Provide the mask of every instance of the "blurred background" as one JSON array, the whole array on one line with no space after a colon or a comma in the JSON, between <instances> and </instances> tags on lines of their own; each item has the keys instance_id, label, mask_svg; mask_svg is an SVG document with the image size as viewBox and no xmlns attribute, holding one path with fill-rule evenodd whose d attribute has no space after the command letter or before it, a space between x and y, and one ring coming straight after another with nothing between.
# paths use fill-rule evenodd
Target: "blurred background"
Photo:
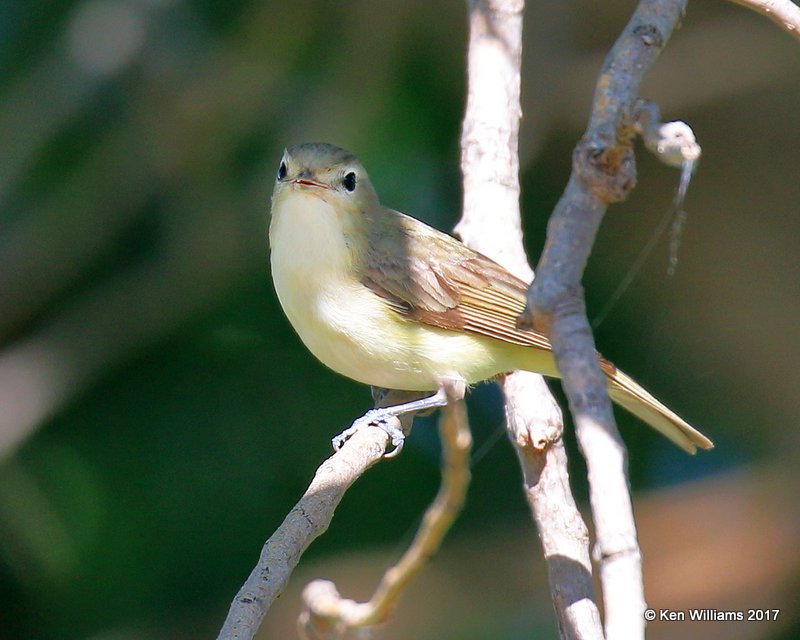
<instances>
[{"instance_id":1,"label":"blurred background","mask_svg":"<svg viewBox=\"0 0 800 640\"><path fill-rule=\"evenodd\" d=\"M269 275L266 229L274 173L285 145L324 140L349 148L362 159L385 203L450 230L460 211L459 130L465 95L466 3L354 1L3 0L0 4L0 638L127 640L214 637L267 536L280 523L330 450L329 440L370 405L369 389L327 371L304 350L277 305ZM651 638L795 638L800 636L800 517L797 507L800 454L800 260L800 49L797 41L760 16L724 2L691 2L685 20L645 83L643 94L660 103L665 119L684 119L694 127L705 153L688 198L677 273L667 276L669 240L663 237L632 284L596 330L600 350L711 437L717 449L691 458L622 412L617 415L627 443L650 605L658 609L781 609L777 622L651 624ZM384 638L551 638L557 635L538 540L528 515L515 456L503 433L502 405L495 387L483 384L469 400L476 447L468 507L440 552L382 632ZM534 264L543 244L546 220L569 176L571 150L585 127L595 75L635 2L527 2L521 147L524 224L528 252ZM288 591L269 615L259 637L293 637L299 590L311 576L333 578L348 597L367 597L385 564L397 558L437 488L439 453L434 421L420 420L400 458L376 466L346 495L328 532L309 549ZM666 213L679 175L639 152L639 185L627 203L610 209L584 279L590 315L599 315ZM568 429L573 485L585 505L585 472Z\"/></svg>"}]
</instances>

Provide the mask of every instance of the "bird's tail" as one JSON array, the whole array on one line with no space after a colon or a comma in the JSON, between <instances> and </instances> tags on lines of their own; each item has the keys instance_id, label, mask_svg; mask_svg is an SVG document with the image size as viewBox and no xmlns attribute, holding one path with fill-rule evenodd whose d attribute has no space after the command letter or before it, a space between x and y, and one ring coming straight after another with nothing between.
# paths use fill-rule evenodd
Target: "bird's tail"
<instances>
[{"instance_id":1,"label":"bird's tail","mask_svg":"<svg viewBox=\"0 0 800 640\"><path fill-rule=\"evenodd\" d=\"M678 445L689 453L695 454L697 447L708 450L713 448L713 442L664 405L626 374L607 361L601 359L601 366L608 380L609 395L612 400L642 420Z\"/></svg>"}]
</instances>

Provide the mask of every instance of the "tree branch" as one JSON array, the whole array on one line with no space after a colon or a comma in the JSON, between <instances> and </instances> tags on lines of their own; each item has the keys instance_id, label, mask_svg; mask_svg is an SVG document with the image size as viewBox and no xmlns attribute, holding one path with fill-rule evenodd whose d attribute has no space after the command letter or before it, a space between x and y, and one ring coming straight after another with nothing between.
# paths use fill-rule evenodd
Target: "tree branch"
<instances>
[{"instance_id":1,"label":"tree branch","mask_svg":"<svg viewBox=\"0 0 800 640\"><path fill-rule=\"evenodd\" d=\"M342 448L319 466L307 490L279 527L263 546L258 562L234 599L217 640L252 640L273 602L283 591L302 554L315 539L327 530L336 508L347 490L363 473L384 456L389 440L386 430L370 426L355 433ZM420 397L419 393L372 389L376 407L398 404ZM413 415L404 415L396 423L407 432L411 429Z\"/></svg>"},{"instance_id":2,"label":"tree branch","mask_svg":"<svg viewBox=\"0 0 800 640\"><path fill-rule=\"evenodd\" d=\"M535 327L549 335L574 420L579 444L587 462L591 502L597 538L594 556L599 564L605 608L607 638L635 638L644 636L644 602L641 561L627 478L627 452L615 425L604 376L597 359L594 341L586 314L581 279L599 226L609 203L622 201L636 184L635 163L632 147L636 131L633 112L641 80L660 53L683 14L686 0L642 0L606 59L597 82L589 125L573 156L573 170L564 193L549 220L546 244L537 268L537 277L529 291L528 306L520 321L521 326Z\"/></svg>"},{"instance_id":3,"label":"tree branch","mask_svg":"<svg viewBox=\"0 0 800 640\"><path fill-rule=\"evenodd\" d=\"M368 427L357 432L343 447L320 466L307 490L279 527L263 546L258 562L232 602L228 615L218 636L218 640L252 639L274 600L281 594L301 556L312 542L328 528L335 510L348 488L370 467L383 457L388 441L387 433L378 427Z\"/></svg>"},{"instance_id":4,"label":"tree branch","mask_svg":"<svg viewBox=\"0 0 800 640\"><path fill-rule=\"evenodd\" d=\"M767 17L796 38L800 40L800 7L789 0L730 0L734 3L751 9Z\"/></svg>"},{"instance_id":5,"label":"tree branch","mask_svg":"<svg viewBox=\"0 0 800 640\"><path fill-rule=\"evenodd\" d=\"M332 582L325 580L313 580L304 590L303 597L306 607L299 619L298 626L303 637L317 640L342 636L346 630L371 626L384 621L393 609L403 591L437 549L462 507L470 477L469 458L471 439L463 397L452 386L445 386L449 402L442 410L439 422L440 434L443 448L442 481L438 494L426 513L414 540L398 563L388 569L370 601L362 603L342 598Z\"/></svg>"},{"instance_id":6,"label":"tree branch","mask_svg":"<svg viewBox=\"0 0 800 640\"><path fill-rule=\"evenodd\" d=\"M593 585L588 532L570 489L566 453L560 436L563 430L563 421L560 409L540 376L526 372L516 372L504 380L503 387L506 398L507 426L523 471L525 493L537 527L547 565L551 596L557 616L561 638L572 640L603 639L603 633ZM528 434L545 433L558 433L559 439L546 438L547 446L537 446L542 443L528 439ZM535 381L544 389L538 394L530 394Z\"/></svg>"},{"instance_id":7,"label":"tree branch","mask_svg":"<svg viewBox=\"0 0 800 640\"><path fill-rule=\"evenodd\" d=\"M464 207L456 231L467 245L493 258L527 282L533 275L523 249L519 203L519 182L518 137L520 113L520 75L523 1L490 0L469 2L468 95L462 133L462 170L464 177ZM548 568L550 587L562 638L602 638L602 631L599 614L594 598L588 532L570 492L566 456L561 439L563 424L560 411L541 376L527 372L513 372L500 382L506 398L507 428L523 469L525 490L539 534Z\"/></svg>"}]
</instances>

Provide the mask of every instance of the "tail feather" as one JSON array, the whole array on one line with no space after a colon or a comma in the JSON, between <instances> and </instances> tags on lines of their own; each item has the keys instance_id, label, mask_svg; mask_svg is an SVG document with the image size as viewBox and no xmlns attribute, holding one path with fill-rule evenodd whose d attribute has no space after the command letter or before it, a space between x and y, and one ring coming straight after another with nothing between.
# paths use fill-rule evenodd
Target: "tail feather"
<instances>
[{"instance_id":1,"label":"tail feather","mask_svg":"<svg viewBox=\"0 0 800 640\"><path fill-rule=\"evenodd\" d=\"M608 361L601 360L601 366L608 379L609 394L611 399L661 433L689 453L695 454L697 447L708 450L713 448L713 442L664 405L631 378Z\"/></svg>"}]
</instances>

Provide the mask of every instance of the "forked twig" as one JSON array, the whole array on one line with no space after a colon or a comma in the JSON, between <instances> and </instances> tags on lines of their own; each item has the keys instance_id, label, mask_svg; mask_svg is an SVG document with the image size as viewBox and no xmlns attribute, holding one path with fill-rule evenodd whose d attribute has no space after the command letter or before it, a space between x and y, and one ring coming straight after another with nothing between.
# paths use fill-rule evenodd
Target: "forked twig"
<instances>
[{"instance_id":1,"label":"forked twig","mask_svg":"<svg viewBox=\"0 0 800 640\"><path fill-rule=\"evenodd\" d=\"M471 439L464 402L451 387L445 386L448 397L448 405L442 409L439 424L443 449L442 482L437 496L426 512L417 534L412 543L397 564L387 570L369 602L360 603L341 597L333 583L326 580L315 580L307 585L303 593L303 598L306 608L301 614L298 624L301 635L308 639L338 638L347 630L375 625L385 620L408 584L419 572L437 549L462 507L469 482L469 455Z\"/></svg>"}]
</instances>

